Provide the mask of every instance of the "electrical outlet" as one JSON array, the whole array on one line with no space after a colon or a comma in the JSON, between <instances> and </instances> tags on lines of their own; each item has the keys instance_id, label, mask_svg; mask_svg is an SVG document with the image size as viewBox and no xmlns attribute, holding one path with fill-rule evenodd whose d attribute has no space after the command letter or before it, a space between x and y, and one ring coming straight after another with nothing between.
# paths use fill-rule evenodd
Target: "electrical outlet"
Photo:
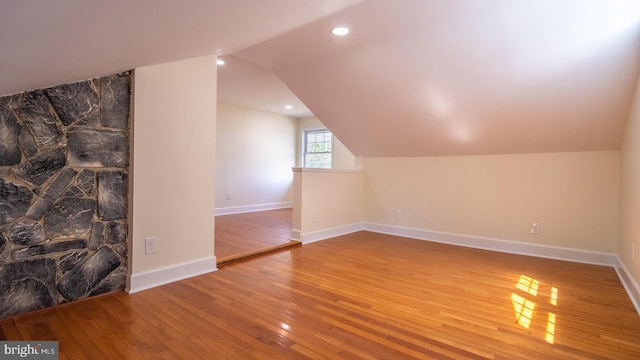
<instances>
[{"instance_id":1,"label":"electrical outlet","mask_svg":"<svg viewBox=\"0 0 640 360\"><path fill-rule=\"evenodd\" d=\"M227 200L232 200L232 193L228 192L227 194L226 192L226 196Z\"/></svg>"},{"instance_id":2,"label":"electrical outlet","mask_svg":"<svg viewBox=\"0 0 640 360\"><path fill-rule=\"evenodd\" d=\"M151 254L155 254L157 250L157 238L155 237L149 237L145 239L145 254L147 255Z\"/></svg>"},{"instance_id":3,"label":"electrical outlet","mask_svg":"<svg viewBox=\"0 0 640 360\"><path fill-rule=\"evenodd\" d=\"M636 259L635 250L635 244L632 244L632 260L634 263Z\"/></svg>"},{"instance_id":4,"label":"electrical outlet","mask_svg":"<svg viewBox=\"0 0 640 360\"><path fill-rule=\"evenodd\" d=\"M536 223L532 223L531 230L530 228L530 233L534 235L539 235L540 233L540 224Z\"/></svg>"},{"instance_id":5,"label":"electrical outlet","mask_svg":"<svg viewBox=\"0 0 640 360\"><path fill-rule=\"evenodd\" d=\"M394 213L394 218L397 219L401 219L402 215L402 211L400 209L396 209Z\"/></svg>"}]
</instances>

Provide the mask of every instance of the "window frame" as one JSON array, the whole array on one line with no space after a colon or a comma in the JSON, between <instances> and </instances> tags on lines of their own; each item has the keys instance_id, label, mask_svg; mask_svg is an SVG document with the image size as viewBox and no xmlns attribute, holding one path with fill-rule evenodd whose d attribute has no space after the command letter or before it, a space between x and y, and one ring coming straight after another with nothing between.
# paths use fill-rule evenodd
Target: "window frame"
<instances>
[{"instance_id":1,"label":"window frame","mask_svg":"<svg viewBox=\"0 0 640 360\"><path fill-rule=\"evenodd\" d=\"M331 169L333 166L333 147L334 143L333 139L333 135L330 130L325 128L323 129L311 129L303 131L303 142L302 161L302 165L304 168L323 169ZM308 151L308 143L309 145L308 136L312 134L318 134L329 135L329 141L315 141L312 143L329 143L330 147L329 151ZM329 166L311 166L307 163L308 155L316 155L319 154L329 155L329 163L323 162L322 164Z\"/></svg>"}]
</instances>

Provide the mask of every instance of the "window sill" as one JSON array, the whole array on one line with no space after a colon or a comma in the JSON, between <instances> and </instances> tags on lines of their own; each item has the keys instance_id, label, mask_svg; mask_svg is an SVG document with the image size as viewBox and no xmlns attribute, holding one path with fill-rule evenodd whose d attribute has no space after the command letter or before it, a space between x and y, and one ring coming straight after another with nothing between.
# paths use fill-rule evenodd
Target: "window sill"
<instances>
[{"instance_id":1,"label":"window sill","mask_svg":"<svg viewBox=\"0 0 640 360\"><path fill-rule=\"evenodd\" d=\"M331 173L361 173L363 169L336 169L314 168L298 167L294 167L292 168L293 172L310 172Z\"/></svg>"}]
</instances>

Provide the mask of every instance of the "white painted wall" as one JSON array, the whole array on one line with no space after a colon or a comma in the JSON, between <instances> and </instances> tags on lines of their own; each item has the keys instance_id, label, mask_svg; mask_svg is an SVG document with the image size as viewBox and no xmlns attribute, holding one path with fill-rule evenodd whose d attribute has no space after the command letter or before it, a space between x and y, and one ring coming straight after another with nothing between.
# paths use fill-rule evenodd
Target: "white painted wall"
<instances>
[{"instance_id":1,"label":"white painted wall","mask_svg":"<svg viewBox=\"0 0 640 360\"><path fill-rule=\"evenodd\" d=\"M610 253L617 251L619 191L619 151L591 152L477 156L400 158L365 158L365 218L367 222L434 231L514 241L518 242ZM533 222L540 224L540 235L529 234ZM396 210L400 210L400 218L396 219Z\"/></svg>"},{"instance_id":2,"label":"white painted wall","mask_svg":"<svg viewBox=\"0 0 640 360\"><path fill-rule=\"evenodd\" d=\"M363 209L364 201L363 172L358 170L343 170L296 168L294 172L295 181L295 197L292 237L306 243L363 229L364 213Z\"/></svg>"},{"instance_id":3,"label":"white painted wall","mask_svg":"<svg viewBox=\"0 0 640 360\"><path fill-rule=\"evenodd\" d=\"M206 56L175 62L135 69L133 95L132 198L130 244L130 265L131 273L129 291L135 291L199 273L216 270L214 253L214 227L216 116L216 56ZM145 255L145 237L157 236L157 254Z\"/></svg>"},{"instance_id":4,"label":"white painted wall","mask_svg":"<svg viewBox=\"0 0 640 360\"><path fill-rule=\"evenodd\" d=\"M297 119L295 118L254 109L218 100L217 114L216 157L216 214L231 213L291 206L293 199L293 175L291 169L295 166L296 154ZM226 194L231 194L229 200Z\"/></svg>"},{"instance_id":5,"label":"white painted wall","mask_svg":"<svg viewBox=\"0 0 640 360\"><path fill-rule=\"evenodd\" d=\"M362 159L353 155L343 143L334 135L332 137L333 146L332 155L332 168L335 169L347 170L362 169ZM296 163L298 167L303 167L303 158L302 154L304 145L304 131L312 130L327 129L327 127L316 117L307 117L298 119L298 133L296 151Z\"/></svg>"},{"instance_id":6,"label":"white painted wall","mask_svg":"<svg viewBox=\"0 0 640 360\"><path fill-rule=\"evenodd\" d=\"M640 79L639 77L632 109L629 117L621 150L620 214L620 234L618 248L618 255L635 280L636 284L640 284ZM632 253L632 247L635 247L635 254Z\"/></svg>"}]
</instances>

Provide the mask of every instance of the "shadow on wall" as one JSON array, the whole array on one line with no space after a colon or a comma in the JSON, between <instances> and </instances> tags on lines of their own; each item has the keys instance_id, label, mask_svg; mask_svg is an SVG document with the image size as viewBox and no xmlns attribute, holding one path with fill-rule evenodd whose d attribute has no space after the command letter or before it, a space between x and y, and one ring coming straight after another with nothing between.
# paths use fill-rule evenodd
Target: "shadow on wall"
<instances>
[{"instance_id":1,"label":"shadow on wall","mask_svg":"<svg viewBox=\"0 0 640 360\"><path fill-rule=\"evenodd\" d=\"M101 78L17 94L0 98L0 318L11 316L102 293L124 289L126 275L129 141L130 76L129 72Z\"/></svg>"}]
</instances>

